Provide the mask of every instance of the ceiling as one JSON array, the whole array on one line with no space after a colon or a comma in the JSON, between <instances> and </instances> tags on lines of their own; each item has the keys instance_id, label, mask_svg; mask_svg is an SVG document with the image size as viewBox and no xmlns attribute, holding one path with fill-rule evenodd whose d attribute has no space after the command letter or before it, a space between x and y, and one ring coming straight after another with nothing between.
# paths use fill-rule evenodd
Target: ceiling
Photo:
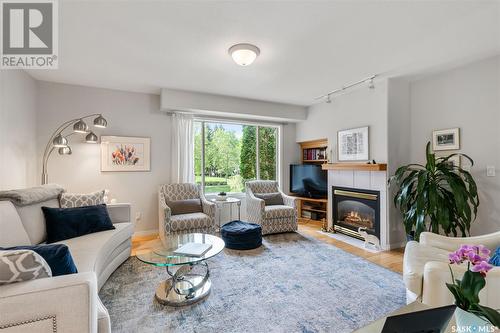
<instances>
[{"instance_id":1,"label":"ceiling","mask_svg":"<svg viewBox=\"0 0 500 333\"><path fill-rule=\"evenodd\" d=\"M500 53L500 1L313 1L304 1L77 1L60 1L60 21L59 70L29 70L31 76L41 80L133 91L159 93L160 88L172 88L303 105L312 104L315 97L372 74L383 72L388 75L478 58ZM246 41L256 45L262 50L259 58L249 67L238 67L227 53L229 46Z\"/></svg>"}]
</instances>

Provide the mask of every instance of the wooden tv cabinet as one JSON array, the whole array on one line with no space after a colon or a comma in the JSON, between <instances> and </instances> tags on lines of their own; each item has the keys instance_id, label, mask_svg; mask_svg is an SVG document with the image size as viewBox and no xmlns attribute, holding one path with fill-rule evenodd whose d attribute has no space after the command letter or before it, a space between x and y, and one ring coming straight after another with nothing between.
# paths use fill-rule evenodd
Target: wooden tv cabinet
<instances>
[{"instance_id":1,"label":"wooden tv cabinet","mask_svg":"<svg viewBox=\"0 0 500 333\"><path fill-rule=\"evenodd\" d=\"M297 212L299 222L306 223L312 221L322 221L322 229L327 232L327 224L329 207L328 206L328 198L321 199L311 198L306 197L294 196L297 200Z\"/></svg>"}]
</instances>

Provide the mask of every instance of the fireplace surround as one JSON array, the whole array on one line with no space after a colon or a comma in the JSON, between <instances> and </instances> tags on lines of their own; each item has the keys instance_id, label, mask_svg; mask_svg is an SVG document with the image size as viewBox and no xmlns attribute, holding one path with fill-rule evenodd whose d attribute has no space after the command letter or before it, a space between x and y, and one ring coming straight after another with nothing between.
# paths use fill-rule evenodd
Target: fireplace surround
<instances>
[{"instance_id":1,"label":"fireplace surround","mask_svg":"<svg viewBox=\"0 0 500 333\"><path fill-rule=\"evenodd\" d=\"M363 239L358 232L359 227L364 228L367 233L374 235L380 239L380 191L344 187L332 186L332 221L334 230L358 238Z\"/></svg>"}]
</instances>

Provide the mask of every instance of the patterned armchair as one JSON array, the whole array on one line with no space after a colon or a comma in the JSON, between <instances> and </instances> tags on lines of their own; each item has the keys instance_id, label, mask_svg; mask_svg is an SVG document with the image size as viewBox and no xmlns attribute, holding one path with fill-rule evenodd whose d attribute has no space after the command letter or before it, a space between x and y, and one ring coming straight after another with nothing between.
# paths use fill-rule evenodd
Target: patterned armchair
<instances>
[{"instance_id":1,"label":"patterned armchair","mask_svg":"<svg viewBox=\"0 0 500 333\"><path fill-rule=\"evenodd\" d=\"M171 184L161 185L159 191L159 234L162 239L167 235L186 233L205 233L214 234L216 225L215 222L215 204L207 200L202 193L198 185L187 183L182 184ZM190 199L201 199L202 212L198 212L185 214L173 215L172 211L166 202L173 201L180 201Z\"/></svg>"},{"instance_id":2,"label":"patterned armchair","mask_svg":"<svg viewBox=\"0 0 500 333\"><path fill-rule=\"evenodd\" d=\"M297 230L297 212L295 198L284 194L278 187L277 181L249 181L245 183L246 195L247 217L250 222L260 224L262 228L262 235L277 233L288 232L292 232ZM276 205L266 206L264 200L256 197L255 194L263 194L265 193L279 193L282 197L284 205Z\"/></svg>"}]
</instances>

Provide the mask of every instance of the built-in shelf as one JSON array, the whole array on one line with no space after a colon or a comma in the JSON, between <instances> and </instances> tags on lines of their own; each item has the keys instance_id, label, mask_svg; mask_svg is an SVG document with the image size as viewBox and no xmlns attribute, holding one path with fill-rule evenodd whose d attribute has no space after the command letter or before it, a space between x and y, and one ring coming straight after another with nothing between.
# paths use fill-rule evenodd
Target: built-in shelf
<instances>
[{"instance_id":1,"label":"built-in shelf","mask_svg":"<svg viewBox=\"0 0 500 333\"><path fill-rule=\"evenodd\" d=\"M313 140L309 141L299 142L301 148L302 156L302 163L326 163L327 161L328 139L319 139L317 140Z\"/></svg>"},{"instance_id":2,"label":"built-in shelf","mask_svg":"<svg viewBox=\"0 0 500 333\"><path fill-rule=\"evenodd\" d=\"M314 202L327 203L328 201L328 199L326 198L310 198L306 197L296 196L292 194L292 196L298 200L300 200L308 202Z\"/></svg>"},{"instance_id":3,"label":"built-in shelf","mask_svg":"<svg viewBox=\"0 0 500 333\"><path fill-rule=\"evenodd\" d=\"M387 164L383 163L379 164L354 163L350 163L347 162L343 163L333 163L323 164L322 167L323 170L348 170L369 171L386 171L387 169Z\"/></svg>"},{"instance_id":4,"label":"built-in shelf","mask_svg":"<svg viewBox=\"0 0 500 333\"><path fill-rule=\"evenodd\" d=\"M303 163L314 163L312 162L318 163L318 162L322 163L326 163L328 161L325 159L319 159L317 160L303 160Z\"/></svg>"},{"instance_id":5,"label":"built-in shelf","mask_svg":"<svg viewBox=\"0 0 500 333\"><path fill-rule=\"evenodd\" d=\"M319 209L307 208L303 206L302 209L304 211L310 211L323 213L327 213L327 211L323 209Z\"/></svg>"}]
</instances>

